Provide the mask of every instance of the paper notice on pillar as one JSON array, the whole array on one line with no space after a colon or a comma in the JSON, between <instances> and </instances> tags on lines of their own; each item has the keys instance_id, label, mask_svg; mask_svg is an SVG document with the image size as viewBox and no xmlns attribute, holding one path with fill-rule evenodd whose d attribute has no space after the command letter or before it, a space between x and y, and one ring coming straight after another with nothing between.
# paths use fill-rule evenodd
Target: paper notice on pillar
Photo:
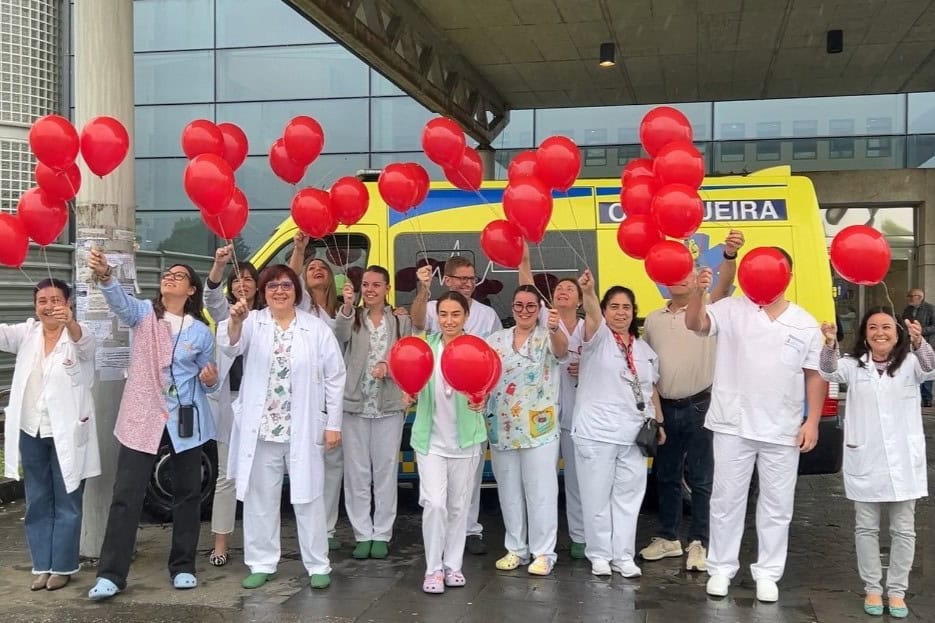
<instances>
[{"instance_id":1,"label":"paper notice on pillar","mask_svg":"<svg viewBox=\"0 0 935 623\"><path fill-rule=\"evenodd\" d=\"M96 349L96 368L98 372L100 380L105 381L125 380L130 357L130 347L104 347Z\"/></svg>"}]
</instances>

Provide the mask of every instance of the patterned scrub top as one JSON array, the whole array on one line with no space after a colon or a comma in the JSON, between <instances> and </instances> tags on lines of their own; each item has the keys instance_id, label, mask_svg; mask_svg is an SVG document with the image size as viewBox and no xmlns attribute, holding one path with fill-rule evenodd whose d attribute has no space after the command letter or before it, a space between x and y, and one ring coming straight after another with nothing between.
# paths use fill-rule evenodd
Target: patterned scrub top
<instances>
[{"instance_id":1,"label":"patterned scrub top","mask_svg":"<svg viewBox=\"0 0 935 623\"><path fill-rule=\"evenodd\" d=\"M366 366L361 382L361 391L363 395L363 409L360 416L370 418L379 418L398 414L402 411L385 413L380 410L379 399L383 384L387 381L373 377L371 372L379 362L385 362L389 344L389 337L387 327L387 322L385 316L378 327L374 326L368 314L364 313L364 321L369 331L369 348Z\"/></svg>"},{"instance_id":2,"label":"patterned scrub top","mask_svg":"<svg viewBox=\"0 0 935 623\"><path fill-rule=\"evenodd\" d=\"M487 338L489 344L500 356L502 364L502 375L489 400L486 419L490 446L498 450L533 448L555 441L561 432L558 423L558 405L560 381L560 360L552 353L548 330L540 325L535 328L521 347L517 350L513 348L514 328L498 331Z\"/></svg>"},{"instance_id":3,"label":"patterned scrub top","mask_svg":"<svg viewBox=\"0 0 935 623\"><path fill-rule=\"evenodd\" d=\"M286 329L282 329L278 324L274 324L274 334L273 351L268 381L266 400L260 422L259 439L272 442L285 443L290 442L291 422L291 402L292 398L291 377L291 354L296 321L294 319Z\"/></svg>"}]
</instances>

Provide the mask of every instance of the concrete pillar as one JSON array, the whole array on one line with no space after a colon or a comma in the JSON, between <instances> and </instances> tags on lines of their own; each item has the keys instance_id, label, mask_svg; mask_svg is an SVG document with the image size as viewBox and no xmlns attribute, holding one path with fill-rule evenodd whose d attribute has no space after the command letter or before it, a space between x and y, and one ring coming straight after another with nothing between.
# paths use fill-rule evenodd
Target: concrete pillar
<instances>
[{"instance_id":1,"label":"concrete pillar","mask_svg":"<svg viewBox=\"0 0 935 623\"><path fill-rule=\"evenodd\" d=\"M494 159L495 151L490 145L480 145L476 148L479 155L483 166L483 180L496 180L495 157Z\"/></svg>"},{"instance_id":2,"label":"concrete pillar","mask_svg":"<svg viewBox=\"0 0 935 623\"><path fill-rule=\"evenodd\" d=\"M79 308L79 315L89 319L106 319L106 312L95 311L102 303L102 297L90 280L90 272L86 269L87 251L90 246L103 247L108 253L121 253L132 259L135 250L134 183L134 166L132 142L134 131L133 0L81 0L74 4L75 98L75 126L80 130L93 117L104 115L115 117L124 124L131 138L131 150L126 159L113 173L98 179L82 162L82 183L76 204L76 278L79 293L87 288L89 305ZM94 390L103 474L87 482L84 497L84 516L81 541L81 555L93 558L99 557L115 478L117 447L113 431L124 384L123 380L103 380L99 374ZM111 339L98 339L98 350L126 348L129 344L127 331L118 331L116 320L111 320ZM122 282L129 281L123 272Z\"/></svg>"}]
</instances>

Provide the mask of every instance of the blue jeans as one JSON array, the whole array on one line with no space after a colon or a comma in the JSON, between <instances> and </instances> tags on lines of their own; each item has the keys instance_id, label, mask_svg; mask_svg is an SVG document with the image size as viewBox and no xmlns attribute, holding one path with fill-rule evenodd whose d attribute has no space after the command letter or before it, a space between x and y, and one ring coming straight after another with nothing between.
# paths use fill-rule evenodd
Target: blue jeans
<instances>
[{"instance_id":1,"label":"blue jeans","mask_svg":"<svg viewBox=\"0 0 935 623\"><path fill-rule=\"evenodd\" d=\"M699 540L707 547L709 528L709 506L713 477L712 433L703 426L710 400L709 396L695 401L661 401L665 424L666 442L659 446L653 465L657 483L659 503L659 537L677 541L682 513L682 484L683 472L690 488L692 497L691 524L688 536L689 541Z\"/></svg>"},{"instance_id":2,"label":"blue jeans","mask_svg":"<svg viewBox=\"0 0 935 623\"><path fill-rule=\"evenodd\" d=\"M921 398L923 402L931 402L933 397L932 389L933 385L933 381L924 381L920 386Z\"/></svg>"},{"instance_id":3,"label":"blue jeans","mask_svg":"<svg viewBox=\"0 0 935 623\"><path fill-rule=\"evenodd\" d=\"M79 551L82 510L83 482L72 494L66 491L53 439L33 437L20 430L19 446L23 471L26 497L25 531L35 574L48 573L71 575L80 570Z\"/></svg>"}]
</instances>

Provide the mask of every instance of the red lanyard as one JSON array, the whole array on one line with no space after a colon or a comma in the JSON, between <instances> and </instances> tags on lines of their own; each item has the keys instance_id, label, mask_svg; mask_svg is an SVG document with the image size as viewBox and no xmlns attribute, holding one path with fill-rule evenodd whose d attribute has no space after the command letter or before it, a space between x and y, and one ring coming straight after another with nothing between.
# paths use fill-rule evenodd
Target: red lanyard
<instances>
[{"instance_id":1,"label":"red lanyard","mask_svg":"<svg viewBox=\"0 0 935 623\"><path fill-rule=\"evenodd\" d=\"M625 356L629 370L635 379L637 375L633 354L633 335L628 333L627 336L628 340L626 342L622 335L612 330L610 330L617 344L621 351Z\"/></svg>"}]
</instances>

